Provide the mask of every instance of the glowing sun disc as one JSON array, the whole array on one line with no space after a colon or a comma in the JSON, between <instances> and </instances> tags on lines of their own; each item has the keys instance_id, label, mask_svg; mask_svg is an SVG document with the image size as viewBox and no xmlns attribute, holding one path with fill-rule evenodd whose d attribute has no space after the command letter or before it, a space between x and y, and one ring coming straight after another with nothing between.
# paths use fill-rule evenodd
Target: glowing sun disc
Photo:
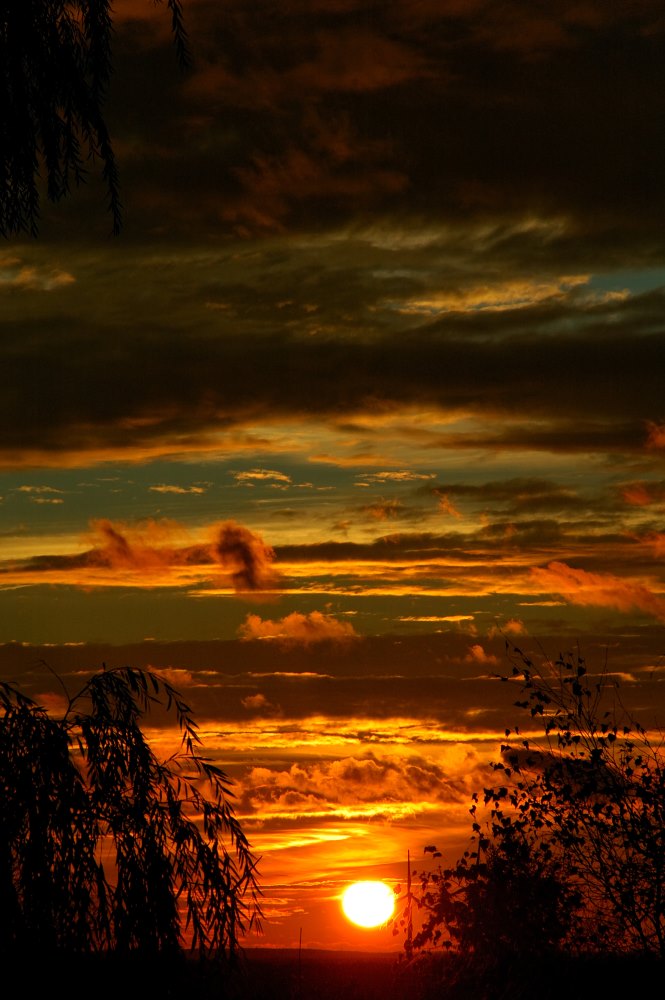
<instances>
[{"instance_id":1,"label":"glowing sun disc","mask_svg":"<svg viewBox=\"0 0 665 1000\"><path fill-rule=\"evenodd\" d=\"M364 881L354 883L345 890L342 897L342 908L344 913L349 920L361 927L368 928L374 928L386 923L393 913L395 905L395 898L393 890L383 882L377 881Z\"/></svg>"}]
</instances>

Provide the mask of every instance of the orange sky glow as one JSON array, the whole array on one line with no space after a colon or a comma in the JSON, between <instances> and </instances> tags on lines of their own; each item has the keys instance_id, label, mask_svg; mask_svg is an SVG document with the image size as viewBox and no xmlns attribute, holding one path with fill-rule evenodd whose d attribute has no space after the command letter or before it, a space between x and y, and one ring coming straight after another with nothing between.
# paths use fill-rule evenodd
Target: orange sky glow
<instances>
[{"instance_id":1,"label":"orange sky glow","mask_svg":"<svg viewBox=\"0 0 665 1000\"><path fill-rule=\"evenodd\" d=\"M662 5L560 2L300 0L188 0L185 9L193 66L178 70L164 8L147 0L118 0L108 118L121 170L123 232L113 239L94 164L86 183L57 205L43 199L38 237L9 239L0 252L0 345L4 387L0 407L0 680L14 680L55 713L65 704L47 663L73 692L101 665L150 667L182 690L197 716L205 749L233 778L236 810L261 861L266 933L254 945L323 948L399 950L403 940L389 928L361 929L343 917L339 896L350 881L369 879L404 886L408 851L415 870L434 863L423 847L436 844L446 863L455 860L470 837L470 797L489 783L506 728L520 723L506 639L541 663L579 648L593 677L605 673L648 729L664 722L665 408L663 394L665 275L665 148L656 133L665 94ZM169 753L175 735L161 717L146 720L156 748Z\"/></svg>"}]
</instances>

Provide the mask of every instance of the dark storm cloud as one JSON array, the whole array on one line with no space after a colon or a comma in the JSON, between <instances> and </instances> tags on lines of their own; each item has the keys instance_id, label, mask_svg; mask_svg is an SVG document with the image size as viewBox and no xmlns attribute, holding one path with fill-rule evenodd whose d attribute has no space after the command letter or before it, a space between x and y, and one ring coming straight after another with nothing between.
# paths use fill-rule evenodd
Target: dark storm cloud
<instances>
[{"instance_id":1,"label":"dark storm cloud","mask_svg":"<svg viewBox=\"0 0 665 1000\"><path fill-rule=\"evenodd\" d=\"M663 332L654 331L665 306L664 295L654 293L587 309L561 304L483 314L452 314L432 325L376 332L374 336L356 340L351 351L343 333L302 339L277 322L270 332L241 323L237 334L215 331L207 319L184 338L179 328L153 327L143 316L120 327L81 317L41 320L4 320L9 333L1 348L6 390L0 402L0 445L5 463L17 460L18 453L81 452L137 450L149 456L151 448L175 453L211 449L256 422L298 419L303 413L332 422L364 414L389 413L413 406L494 419L479 429L448 433L410 429L424 448L474 447L609 451L644 447L650 422L661 420Z\"/></svg>"},{"instance_id":2,"label":"dark storm cloud","mask_svg":"<svg viewBox=\"0 0 665 1000\"><path fill-rule=\"evenodd\" d=\"M444 485L434 484L419 488L418 492L423 495L430 495L443 499L467 500L486 509L496 504L503 514L530 514L543 511L566 511L583 513L589 510L589 497L584 495L579 491L553 481L536 478L523 477L480 484L449 483ZM596 511L601 504L598 497L593 497L593 506Z\"/></svg>"},{"instance_id":3,"label":"dark storm cloud","mask_svg":"<svg viewBox=\"0 0 665 1000\"><path fill-rule=\"evenodd\" d=\"M509 214L521 209L570 213L606 242L639 224L657 235L663 209L664 144L654 141L654 124L664 108L663 12L657 0L629 4L501 2L490 0L375 3L369 2L237 2L190 2L187 13L194 60L193 70L183 81L176 80L166 31L161 52L134 20L123 26L121 7L118 21L117 70L110 103L121 148L128 204L149 230L168 223L180 230L227 228L243 233L326 225L369 211L408 213L430 219ZM196 176L197 199L188 198L184 180ZM152 166L156 150L162 154L159 173Z\"/></svg>"},{"instance_id":4,"label":"dark storm cloud","mask_svg":"<svg viewBox=\"0 0 665 1000\"><path fill-rule=\"evenodd\" d=\"M582 518L577 522L567 522L556 519L531 518L523 520L505 519L482 525L475 530L448 532L439 534L410 532L393 533L366 543L329 541L306 544L281 545L276 548L277 560L289 563L326 562L331 563L383 562L387 565L405 563L435 564L439 559L450 565L467 563L480 567L484 559L488 567L503 556L522 551L533 564L549 551L556 552L564 545L584 552L587 560L598 568L601 564L597 561L609 558L610 550L615 557L620 549L622 559L640 561L653 567L653 556L630 535L603 529L595 520L588 526Z\"/></svg>"},{"instance_id":5,"label":"dark storm cloud","mask_svg":"<svg viewBox=\"0 0 665 1000\"><path fill-rule=\"evenodd\" d=\"M229 572L235 589L239 592L248 591L259 591L275 584L276 576L273 566L274 552L261 538L244 526L233 522L226 522L219 526L216 538L211 547L212 554L225 571Z\"/></svg>"},{"instance_id":6,"label":"dark storm cloud","mask_svg":"<svg viewBox=\"0 0 665 1000\"><path fill-rule=\"evenodd\" d=\"M419 447L594 452L637 451L663 418L661 370L665 297L659 290L624 296L622 270L662 266L665 148L658 132L665 102L664 30L660 4L499 3L489 0L378 4L349 0L246 4L191 1L187 9L195 68L184 78L174 68L167 28L149 6L118 5L116 71L109 109L123 172L126 226L120 241L91 249L83 194L45 213L41 244L16 248L0 268L0 355L5 383L0 409L0 458L5 465L89 461L268 447L274 440L251 430L259 423L317 418L341 428L362 415L392 414ZM415 406L478 419L478 425L444 433L410 427L405 411ZM610 293L590 283L598 272L611 275Z\"/></svg>"}]
</instances>

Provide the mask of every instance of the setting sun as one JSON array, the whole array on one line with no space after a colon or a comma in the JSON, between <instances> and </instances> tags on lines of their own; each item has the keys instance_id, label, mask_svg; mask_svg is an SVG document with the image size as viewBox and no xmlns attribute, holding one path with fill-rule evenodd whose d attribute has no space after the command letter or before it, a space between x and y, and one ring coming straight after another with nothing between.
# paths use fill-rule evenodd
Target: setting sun
<instances>
[{"instance_id":1,"label":"setting sun","mask_svg":"<svg viewBox=\"0 0 665 1000\"><path fill-rule=\"evenodd\" d=\"M342 898L342 908L344 913L349 920L359 926L366 928L373 928L384 924L393 914L395 903L394 893L388 885L379 881L364 881L351 884L344 892Z\"/></svg>"}]
</instances>

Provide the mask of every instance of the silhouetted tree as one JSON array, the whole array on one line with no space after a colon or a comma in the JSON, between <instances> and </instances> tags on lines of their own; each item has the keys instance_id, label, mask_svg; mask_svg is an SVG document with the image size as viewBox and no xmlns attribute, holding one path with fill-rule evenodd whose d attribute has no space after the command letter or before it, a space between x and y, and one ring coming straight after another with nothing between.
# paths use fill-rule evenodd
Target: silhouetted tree
<instances>
[{"instance_id":1,"label":"silhouetted tree","mask_svg":"<svg viewBox=\"0 0 665 1000\"><path fill-rule=\"evenodd\" d=\"M100 161L115 233L120 228L121 212L117 167L103 111L111 70L112 0L0 0L0 233L6 236L25 232L36 235L39 212L39 177L43 174L49 199L58 201L84 179L88 161ZM165 0L171 15L173 36L181 65L187 62L186 36L183 25L181 0Z\"/></svg>"},{"instance_id":2,"label":"silhouetted tree","mask_svg":"<svg viewBox=\"0 0 665 1000\"><path fill-rule=\"evenodd\" d=\"M512 940L527 952L564 941L570 950L643 953L665 958L665 758L661 733L652 736L622 705L617 688L604 671L590 678L580 653L569 653L539 668L519 648L506 646L512 661L512 676L500 679L521 682L522 697L514 704L528 714L530 729L537 720L542 721L542 739L524 738L518 729L506 729L500 760L490 765L503 781L483 790L484 803L490 810L486 829L477 821L477 795L472 806L473 828L471 850L451 869L422 876L425 922L417 943L422 946L447 940L466 949L489 946L490 940L505 950Z\"/></svg>"},{"instance_id":3,"label":"silhouetted tree","mask_svg":"<svg viewBox=\"0 0 665 1000\"><path fill-rule=\"evenodd\" d=\"M582 893L589 931L580 935L583 946L650 953L665 957L665 759L660 731L652 735L622 706L617 685L603 671L591 677L580 653L569 653L539 670L521 650L513 648L513 676L522 682L523 697L515 704L528 713L530 720L542 719L543 739L535 742L508 730L501 761L494 764L495 772L504 774L507 784L485 791L485 801L492 805L492 827L511 825L534 832L553 857L565 862L568 880Z\"/></svg>"},{"instance_id":4,"label":"silhouetted tree","mask_svg":"<svg viewBox=\"0 0 665 1000\"><path fill-rule=\"evenodd\" d=\"M58 719L10 684L0 684L0 954L11 955L22 952L57 954L112 952L119 955L175 955L185 940L202 955L216 958L237 952L239 935L260 922L255 858L229 801L230 783L225 773L199 753L195 721L178 692L154 673L126 668L103 671L93 676L76 696L69 698L65 714ZM140 727L145 712L153 705L174 715L182 733L180 750L164 762L159 760Z\"/></svg>"}]
</instances>

